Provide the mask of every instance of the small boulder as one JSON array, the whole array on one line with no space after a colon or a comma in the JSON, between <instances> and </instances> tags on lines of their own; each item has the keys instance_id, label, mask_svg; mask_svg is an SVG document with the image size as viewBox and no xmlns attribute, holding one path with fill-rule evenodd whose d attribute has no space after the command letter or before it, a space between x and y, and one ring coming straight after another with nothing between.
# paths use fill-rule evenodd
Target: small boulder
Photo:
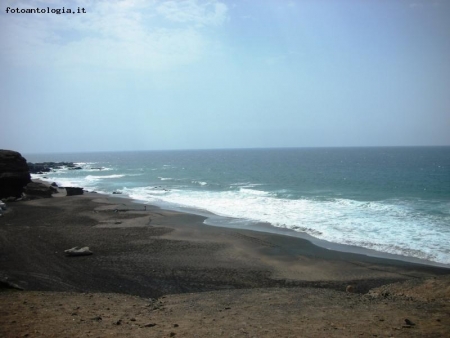
<instances>
[{"instance_id":1,"label":"small boulder","mask_svg":"<svg viewBox=\"0 0 450 338\"><path fill-rule=\"evenodd\" d=\"M54 182L50 184L52 185L50 186L54 187L58 187L58 186L56 182Z\"/></svg>"},{"instance_id":2,"label":"small boulder","mask_svg":"<svg viewBox=\"0 0 450 338\"><path fill-rule=\"evenodd\" d=\"M355 291L355 289L353 285L348 285L346 288L346 292L349 293L354 293Z\"/></svg>"},{"instance_id":3,"label":"small boulder","mask_svg":"<svg viewBox=\"0 0 450 338\"><path fill-rule=\"evenodd\" d=\"M157 325L158 324L153 323L149 323L142 326L145 327L153 327Z\"/></svg>"},{"instance_id":4,"label":"small boulder","mask_svg":"<svg viewBox=\"0 0 450 338\"><path fill-rule=\"evenodd\" d=\"M404 320L406 325L413 326L416 324L410 320L406 318L405 320Z\"/></svg>"},{"instance_id":5,"label":"small boulder","mask_svg":"<svg viewBox=\"0 0 450 338\"><path fill-rule=\"evenodd\" d=\"M73 247L73 248L65 250L64 253L65 251L66 256L83 256L92 255L93 253L94 252L90 251L89 247L84 247L80 248L78 247Z\"/></svg>"}]
</instances>

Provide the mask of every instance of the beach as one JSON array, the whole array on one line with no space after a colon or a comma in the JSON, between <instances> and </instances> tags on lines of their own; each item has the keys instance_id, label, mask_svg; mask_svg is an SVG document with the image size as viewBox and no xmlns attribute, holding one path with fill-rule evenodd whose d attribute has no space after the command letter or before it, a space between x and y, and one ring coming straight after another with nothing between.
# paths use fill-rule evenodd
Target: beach
<instances>
[{"instance_id":1,"label":"beach","mask_svg":"<svg viewBox=\"0 0 450 338\"><path fill-rule=\"evenodd\" d=\"M86 190L126 197L161 208L197 214L206 217L205 223L230 228L240 228L302 237L327 248L392 258L413 260L450 266L450 255L448 251L450 215L448 206L450 193L447 168L450 167L450 148L391 148L378 148L296 149L258 149L122 152L105 152L70 154L27 154L29 161L70 161L52 165L45 172L33 171L32 178L67 187L82 187Z\"/></svg>"},{"instance_id":2,"label":"beach","mask_svg":"<svg viewBox=\"0 0 450 338\"><path fill-rule=\"evenodd\" d=\"M0 311L0 335L7 337L34 336L38 337L111 336L199 337L218 336L292 337L353 336L447 336L450 332L450 269L329 250L316 246L304 239L262 232L203 225L204 217L135 203L128 199L93 193L67 197L61 192L57 197L10 203L8 210L0 219L1 280L24 290L2 288ZM75 247L89 247L93 255L67 258L63 251Z\"/></svg>"}]
</instances>

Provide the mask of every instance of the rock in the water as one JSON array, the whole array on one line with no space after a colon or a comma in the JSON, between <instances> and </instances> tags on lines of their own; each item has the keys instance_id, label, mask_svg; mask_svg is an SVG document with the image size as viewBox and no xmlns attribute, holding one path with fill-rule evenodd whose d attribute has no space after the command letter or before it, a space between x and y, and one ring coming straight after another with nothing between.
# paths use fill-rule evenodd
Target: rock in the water
<instances>
[{"instance_id":1,"label":"rock in the water","mask_svg":"<svg viewBox=\"0 0 450 338\"><path fill-rule=\"evenodd\" d=\"M53 187L58 187L57 183L56 182L52 182L51 185Z\"/></svg>"},{"instance_id":2,"label":"rock in the water","mask_svg":"<svg viewBox=\"0 0 450 338\"><path fill-rule=\"evenodd\" d=\"M64 251L67 256L83 256L92 255L93 253L93 252L89 250L89 247L85 247L79 248L80 247L75 247Z\"/></svg>"},{"instance_id":3,"label":"rock in the water","mask_svg":"<svg viewBox=\"0 0 450 338\"><path fill-rule=\"evenodd\" d=\"M67 194L67 196L82 195L83 193L83 188L75 187L65 187Z\"/></svg>"},{"instance_id":4,"label":"rock in the water","mask_svg":"<svg viewBox=\"0 0 450 338\"><path fill-rule=\"evenodd\" d=\"M32 182L25 187L24 192L28 197L33 198L50 198L55 191L55 188L46 185L42 183Z\"/></svg>"},{"instance_id":5,"label":"rock in the water","mask_svg":"<svg viewBox=\"0 0 450 338\"><path fill-rule=\"evenodd\" d=\"M35 163L27 162L28 165L30 173L35 174L42 174L46 172L51 172L55 170L56 169L60 169L64 167L74 167L74 164L71 162L45 162Z\"/></svg>"},{"instance_id":6,"label":"rock in the water","mask_svg":"<svg viewBox=\"0 0 450 338\"><path fill-rule=\"evenodd\" d=\"M6 210L6 208L7 208L5 203L1 201L0 202L0 210Z\"/></svg>"},{"instance_id":7,"label":"rock in the water","mask_svg":"<svg viewBox=\"0 0 450 338\"><path fill-rule=\"evenodd\" d=\"M26 160L17 152L9 150L0 150L0 198L13 197L20 197L24 187L31 181L28 166Z\"/></svg>"}]
</instances>

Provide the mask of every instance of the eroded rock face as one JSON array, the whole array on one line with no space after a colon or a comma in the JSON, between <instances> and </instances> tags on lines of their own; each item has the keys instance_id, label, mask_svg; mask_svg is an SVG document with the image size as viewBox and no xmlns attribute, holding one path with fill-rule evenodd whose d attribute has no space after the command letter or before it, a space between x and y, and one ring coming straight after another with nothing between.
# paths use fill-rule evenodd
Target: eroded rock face
<instances>
[{"instance_id":1,"label":"eroded rock face","mask_svg":"<svg viewBox=\"0 0 450 338\"><path fill-rule=\"evenodd\" d=\"M20 153L9 150L0 150L0 198L15 197L21 197L23 189L31 180L27 163Z\"/></svg>"},{"instance_id":2,"label":"eroded rock face","mask_svg":"<svg viewBox=\"0 0 450 338\"><path fill-rule=\"evenodd\" d=\"M32 182L31 182L24 188L24 192L28 197L33 198L47 198L52 197L53 192L54 193L58 191L54 187L48 186L42 183Z\"/></svg>"}]
</instances>

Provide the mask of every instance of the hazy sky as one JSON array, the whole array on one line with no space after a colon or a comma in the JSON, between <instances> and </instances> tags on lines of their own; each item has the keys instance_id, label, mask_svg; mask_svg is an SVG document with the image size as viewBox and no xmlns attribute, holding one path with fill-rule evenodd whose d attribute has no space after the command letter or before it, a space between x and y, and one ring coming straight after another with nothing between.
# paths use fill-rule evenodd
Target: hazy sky
<instances>
[{"instance_id":1,"label":"hazy sky","mask_svg":"<svg viewBox=\"0 0 450 338\"><path fill-rule=\"evenodd\" d=\"M39 152L263 147L354 146L401 145L450 145L450 0L250 0L220 1L82 0L76 1L0 0L0 148L13 149L26 153ZM86 9L86 14L6 13L6 8L75 9L79 7Z\"/></svg>"}]
</instances>

